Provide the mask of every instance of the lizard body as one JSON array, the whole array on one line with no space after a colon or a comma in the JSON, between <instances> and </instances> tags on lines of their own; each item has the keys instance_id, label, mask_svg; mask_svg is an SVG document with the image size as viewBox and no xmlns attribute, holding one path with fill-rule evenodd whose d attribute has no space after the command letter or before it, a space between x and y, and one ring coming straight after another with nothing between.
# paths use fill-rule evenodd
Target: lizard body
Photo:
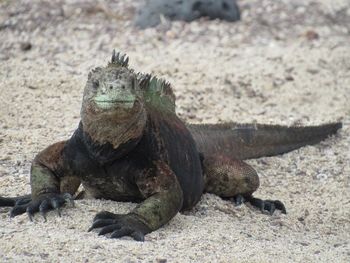
<instances>
[{"instance_id":1,"label":"lizard body","mask_svg":"<svg viewBox=\"0 0 350 263\"><path fill-rule=\"evenodd\" d=\"M122 215L103 211L97 214L90 229L101 228L100 234L111 234L112 239L130 235L136 240L143 240L146 234L159 228L166 223L180 211L192 208L199 200L203 192L214 193L224 198L231 198L238 204L246 201L259 208L272 214L277 209L286 212L284 205L280 201L262 200L251 196L259 186L259 179L255 169L242 161L245 159L280 154L300 147L304 145L316 143L337 131L341 127L341 123L337 123L308 127L290 127L267 125L246 125L230 123L224 124L203 125L187 124L180 120L175 112L175 98L169 83L149 75L136 73L128 67L128 58L114 53L111 61L105 68L96 68L90 72L84 92L81 114L81 120L77 129L69 140L56 143L46 148L35 157L31 169L31 196L12 198L0 197L0 206L14 206L11 212L11 217L27 212L30 218L38 211L45 217L46 212L52 209L58 209L75 194L80 184L84 187L85 195L118 201L131 201L140 203L130 213Z\"/></svg>"}]
</instances>

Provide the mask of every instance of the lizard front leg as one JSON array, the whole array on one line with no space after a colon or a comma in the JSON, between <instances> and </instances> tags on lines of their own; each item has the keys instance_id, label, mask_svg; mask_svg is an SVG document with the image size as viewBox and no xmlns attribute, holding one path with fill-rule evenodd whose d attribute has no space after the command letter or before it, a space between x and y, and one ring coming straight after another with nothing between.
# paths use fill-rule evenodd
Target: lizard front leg
<instances>
[{"instance_id":1,"label":"lizard front leg","mask_svg":"<svg viewBox=\"0 0 350 263\"><path fill-rule=\"evenodd\" d=\"M89 231L95 228L102 228L98 235L103 235L111 233L111 238L119 238L123 236L130 236L139 241L143 241L146 234L156 230L171 220L177 213L182 208L183 196L182 190L175 174L165 162L161 161L154 161L154 167L146 171L138 178L136 178L136 183L141 193L146 199L133 210L129 213L124 215L115 214L104 211L97 214L93 220L93 224Z\"/></svg>"},{"instance_id":2,"label":"lizard front leg","mask_svg":"<svg viewBox=\"0 0 350 263\"><path fill-rule=\"evenodd\" d=\"M34 160L31 167L31 175L30 179L31 189L31 198L19 199L10 213L11 218L12 217L28 212L27 213L31 221L33 216L36 212L40 212L46 221L45 213L52 209L56 209L60 215L60 209L67 200L72 200L72 196L80 185L80 179L74 176L71 176L67 169L64 168L62 153L65 142L60 142L50 146L37 155Z\"/></svg>"}]
</instances>

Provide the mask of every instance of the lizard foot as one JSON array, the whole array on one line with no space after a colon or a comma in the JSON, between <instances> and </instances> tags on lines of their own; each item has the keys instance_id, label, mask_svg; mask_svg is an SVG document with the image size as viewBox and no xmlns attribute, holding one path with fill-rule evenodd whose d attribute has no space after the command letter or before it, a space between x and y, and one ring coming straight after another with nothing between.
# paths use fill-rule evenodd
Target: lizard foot
<instances>
[{"instance_id":1,"label":"lizard foot","mask_svg":"<svg viewBox=\"0 0 350 263\"><path fill-rule=\"evenodd\" d=\"M61 215L60 209L68 200L74 206L74 202L72 196L68 193L63 194L45 194L40 196L34 200L29 198L19 199L13 208L10 213L10 217L14 217L18 215L22 214L26 212L30 220L33 221L33 217L35 213L40 212L46 223L46 213L50 210L55 209L60 217Z\"/></svg>"},{"instance_id":2,"label":"lizard foot","mask_svg":"<svg viewBox=\"0 0 350 263\"><path fill-rule=\"evenodd\" d=\"M144 235L152 231L145 224L141 222L135 214L114 214L106 211L102 211L94 217L92 226L87 230L90 231L96 228L101 228L101 229L98 235L105 235L111 233L110 238L120 238L124 236L128 236L132 237L135 241L144 241Z\"/></svg>"},{"instance_id":3,"label":"lizard foot","mask_svg":"<svg viewBox=\"0 0 350 263\"><path fill-rule=\"evenodd\" d=\"M232 200L235 204L237 206L243 204L244 202L248 202L254 207L258 208L262 213L266 213L272 215L275 211L276 209L281 211L282 213L287 214L286 209L284 205L281 201L277 200L263 200L259 198L256 198L252 196L245 197L241 195L236 195Z\"/></svg>"}]
</instances>

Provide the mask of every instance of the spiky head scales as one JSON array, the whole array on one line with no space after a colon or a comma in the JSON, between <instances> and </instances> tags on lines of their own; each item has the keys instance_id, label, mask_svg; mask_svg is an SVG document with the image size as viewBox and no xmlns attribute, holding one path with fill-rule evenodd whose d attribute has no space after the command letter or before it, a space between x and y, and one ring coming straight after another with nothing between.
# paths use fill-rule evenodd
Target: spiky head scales
<instances>
[{"instance_id":1,"label":"spiky head scales","mask_svg":"<svg viewBox=\"0 0 350 263\"><path fill-rule=\"evenodd\" d=\"M116 66L123 67L127 68L128 66L129 59L127 55L120 52L115 53L117 52L114 50L113 49L111 61L108 65L109 66Z\"/></svg>"}]
</instances>

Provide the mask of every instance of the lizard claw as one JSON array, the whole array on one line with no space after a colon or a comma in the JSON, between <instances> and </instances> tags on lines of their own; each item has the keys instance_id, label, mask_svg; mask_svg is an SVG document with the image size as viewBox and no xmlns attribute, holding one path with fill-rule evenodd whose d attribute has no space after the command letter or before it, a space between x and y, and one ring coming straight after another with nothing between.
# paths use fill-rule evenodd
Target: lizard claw
<instances>
[{"instance_id":1,"label":"lizard claw","mask_svg":"<svg viewBox=\"0 0 350 263\"><path fill-rule=\"evenodd\" d=\"M97 214L94 219L92 225L88 231L90 231L96 228L102 228L97 235L105 235L111 233L109 238L120 238L126 236L131 236L134 240L139 241L144 241L144 235L152 231L144 224L140 221L136 215L132 214L124 214L126 215L115 214L108 212L104 211Z\"/></svg>"},{"instance_id":2,"label":"lizard claw","mask_svg":"<svg viewBox=\"0 0 350 263\"><path fill-rule=\"evenodd\" d=\"M25 213L27 208L27 205L19 205L15 206L11 209L10 214L10 218L12 218L18 215Z\"/></svg>"},{"instance_id":3,"label":"lizard claw","mask_svg":"<svg viewBox=\"0 0 350 263\"><path fill-rule=\"evenodd\" d=\"M51 200L51 204L52 208L56 211L59 217L61 217L61 212L60 207L65 203L65 199L62 197L56 197L52 199Z\"/></svg>"},{"instance_id":4,"label":"lizard claw","mask_svg":"<svg viewBox=\"0 0 350 263\"><path fill-rule=\"evenodd\" d=\"M287 214L286 209L284 205L281 201L277 200L263 200L259 198L256 198L252 196L248 197L246 199L247 203L248 202L253 206L261 210L262 213L266 213L272 215L275 211L276 209L281 211L282 213Z\"/></svg>"},{"instance_id":5,"label":"lizard claw","mask_svg":"<svg viewBox=\"0 0 350 263\"><path fill-rule=\"evenodd\" d=\"M273 202L276 208L277 209L281 211L282 213L287 214L287 212L285 206L282 202L278 200L275 200L271 201L273 200L269 200L267 201Z\"/></svg>"},{"instance_id":6,"label":"lizard claw","mask_svg":"<svg viewBox=\"0 0 350 263\"><path fill-rule=\"evenodd\" d=\"M47 221L46 214L48 211L53 209L57 211L57 213L61 218L61 208L68 200L72 204L73 200L72 196L68 193L62 194L58 194L53 193L49 194L45 194L40 196L34 200L28 200L20 199L11 210L10 215L11 218L24 213L27 213L30 221L32 221L35 213L39 212L44 219L45 223Z\"/></svg>"},{"instance_id":7,"label":"lizard claw","mask_svg":"<svg viewBox=\"0 0 350 263\"><path fill-rule=\"evenodd\" d=\"M99 228L104 227L106 226L115 224L115 220L113 219L97 219L99 220L94 220L92 225L89 229L88 232L89 232L95 228Z\"/></svg>"},{"instance_id":8,"label":"lizard claw","mask_svg":"<svg viewBox=\"0 0 350 263\"><path fill-rule=\"evenodd\" d=\"M132 233L131 232L131 237L135 238L134 239L134 240L142 242L144 242L145 235L141 232L135 231Z\"/></svg>"},{"instance_id":9,"label":"lizard claw","mask_svg":"<svg viewBox=\"0 0 350 263\"><path fill-rule=\"evenodd\" d=\"M31 198L20 198L22 199L18 199L15 203L15 206L28 204L31 200Z\"/></svg>"},{"instance_id":10,"label":"lizard claw","mask_svg":"<svg viewBox=\"0 0 350 263\"><path fill-rule=\"evenodd\" d=\"M239 206L243 204L245 202L245 198L241 195L239 195L241 194L237 195L234 197L230 199L234 202L235 206Z\"/></svg>"},{"instance_id":11,"label":"lizard claw","mask_svg":"<svg viewBox=\"0 0 350 263\"><path fill-rule=\"evenodd\" d=\"M33 222L33 217L35 213L39 208L41 202L38 200L36 201L31 201L27 207L26 210L26 212L28 216L30 221Z\"/></svg>"},{"instance_id":12,"label":"lizard claw","mask_svg":"<svg viewBox=\"0 0 350 263\"><path fill-rule=\"evenodd\" d=\"M26 212L30 221L33 222L33 216L35 214L29 211L28 210L27 208L27 212Z\"/></svg>"},{"instance_id":13,"label":"lizard claw","mask_svg":"<svg viewBox=\"0 0 350 263\"><path fill-rule=\"evenodd\" d=\"M47 221L46 214L51 208L51 206L49 200L45 199L40 205L39 207L39 211L43 218L45 222Z\"/></svg>"},{"instance_id":14,"label":"lizard claw","mask_svg":"<svg viewBox=\"0 0 350 263\"><path fill-rule=\"evenodd\" d=\"M74 199L72 195L69 193L65 193L61 196L66 200L64 201L69 202L69 204L73 207L75 207Z\"/></svg>"}]
</instances>

